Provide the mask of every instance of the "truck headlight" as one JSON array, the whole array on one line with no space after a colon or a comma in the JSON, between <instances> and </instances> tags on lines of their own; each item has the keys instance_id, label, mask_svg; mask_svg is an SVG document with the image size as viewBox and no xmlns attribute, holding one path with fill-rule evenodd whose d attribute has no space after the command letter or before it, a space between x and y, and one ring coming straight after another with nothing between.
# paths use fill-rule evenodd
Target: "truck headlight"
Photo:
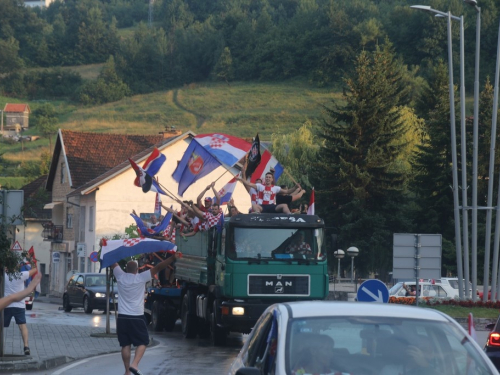
<instances>
[{"instance_id":1,"label":"truck headlight","mask_svg":"<svg viewBox=\"0 0 500 375\"><path fill-rule=\"evenodd\" d=\"M245 309L242 307L233 307L232 310L232 315L234 315L241 316L245 314Z\"/></svg>"},{"instance_id":2,"label":"truck headlight","mask_svg":"<svg viewBox=\"0 0 500 375\"><path fill-rule=\"evenodd\" d=\"M105 294L101 293L95 293L95 297L98 298L104 298L105 296Z\"/></svg>"}]
</instances>

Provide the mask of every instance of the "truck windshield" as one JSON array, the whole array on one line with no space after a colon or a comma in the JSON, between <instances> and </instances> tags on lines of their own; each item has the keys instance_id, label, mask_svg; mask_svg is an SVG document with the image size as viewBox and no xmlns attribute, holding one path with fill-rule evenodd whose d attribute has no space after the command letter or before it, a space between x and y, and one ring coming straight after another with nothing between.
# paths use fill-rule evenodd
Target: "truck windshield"
<instances>
[{"instance_id":1,"label":"truck windshield","mask_svg":"<svg viewBox=\"0 0 500 375\"><path fill-rule=\"evenodd\" d=\"M234 234L230 244L228 256L233 259L309 259L326 260L323 249L323 230L316 228L285 228L281 229L277 228L234 228Z\"/></svg>"}]
</instances>

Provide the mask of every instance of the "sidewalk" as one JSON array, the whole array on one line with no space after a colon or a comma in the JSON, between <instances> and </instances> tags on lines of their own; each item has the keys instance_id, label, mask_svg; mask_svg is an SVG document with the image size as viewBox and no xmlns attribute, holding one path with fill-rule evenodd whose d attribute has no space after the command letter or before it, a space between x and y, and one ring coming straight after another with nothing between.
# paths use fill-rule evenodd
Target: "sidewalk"
<instances>
[{"instance_id":1,"label":"sidewalk","mask_svg":"<svg viewBox=\"0 0 500 375\"><path fill-rule=\"evenodd\" d=\"M10 327L4 329L4 358L0 357L0 373L15 370L22 371L53 368L72 361L98 355L121 351L114 329L110 335L106 335L104 328L64 325L28 324L31 355L27 356L23 355L23 345L21 336L17 325L11 323ZM53 303L61 305L61 297L37 297L37 303Z\"/></svg>"}]
</instances>

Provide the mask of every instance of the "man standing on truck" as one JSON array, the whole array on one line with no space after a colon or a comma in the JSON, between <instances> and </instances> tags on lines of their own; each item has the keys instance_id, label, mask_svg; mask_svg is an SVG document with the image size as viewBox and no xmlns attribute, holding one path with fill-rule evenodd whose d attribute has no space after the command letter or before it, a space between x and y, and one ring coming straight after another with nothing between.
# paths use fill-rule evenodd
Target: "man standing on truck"
<instances>
[{"instance_id":1,"label":"man standing on truck","mask_svg":"<svg viewBox=\"0 0 500 375\"><path fill-rule=\"evenodd\" d=\"M144 296L146 283L150 281L155 275L181 256L181 252L176 252L175 255L170 257L148 270L138 274L138 265L136 261L129 261L126 266L126 273L119 267L118 263L114 263L111 267L114 275L117 281L118 293L118 317L116 323L118 340L121 347L121 352L122 358L125 368L125 375L142 375L141 371L138 369L139 363L142 358L149 343L149 337L146 322L144 315ZM131 347L132 343L136 348L133 363L130 363L131 355Z\"/></svg>"},{"instance_id":2,"label":"man standing on truck","mask_svg":"<svg viewBox=\"0 0 500 375\"><path fill-rule=\"evenodd\" d=\"M262 208L262 213L273 213L282 212L286 214L290 214L290 210L286 204L282 204L276 205L276 194L289 194L293 193L296 189L301 187L297 184L293 189L283 189L279 186L273 185L274 180L274 176L271 172L267 172L265 176L265 185L258 183L254 184L240 177L236 178L243 183L247 187L254 188L258 192L261 197L261 201L260 205Z\"/></svg>"}]
</instances>

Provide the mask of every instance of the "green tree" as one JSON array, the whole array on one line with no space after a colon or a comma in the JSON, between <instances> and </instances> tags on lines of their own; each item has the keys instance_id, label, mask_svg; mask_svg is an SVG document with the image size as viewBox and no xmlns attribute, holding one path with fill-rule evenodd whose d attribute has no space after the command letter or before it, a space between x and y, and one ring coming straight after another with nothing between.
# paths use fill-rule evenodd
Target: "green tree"
<instances>
[{"instance_id":1,"label":"green tree","mask_svg":"<svg viewBox=\"0 0 500 375\"><path fill-rule=\"evenodd\" d=\"M34 124L39 130L41 134L49 139L49 149L52 150L51 141L52 136L56 133L57 129L57 125L58 121L56 111L52 104L48 103L41 106L34 111Z\"/></svg>"},{"instance_id":2,"label":"green tree","mask_svg":"<svg viewBox=\"0 0 500 375\"><path fill-rule=\"evenodd\" d=\"M19 42L15 38L11 37L7 39L0 39L0 73L9 73L21 69L23 66L23 62L19 55Z\"/></svg>"},{"instance_id":3,"label":"green tree","mask_svg":"<svg viewBox=\"0 0 500 375\"><path fill-rule=\"evenodd\" d=\"M417 231L423 233L441 233L448 243L443 242L443 258L443 265L450 265L451 269L445 266L445 270L455 272L456 258L454 244L455 233L454 228L453 199L452 184L452 171L450 127L449 83L447 65L439 59L437 64L431 69L429 85L425 90L417 106L417 110L425 120L425 132L427 136L417 152L415 163L416 174L414 188L419 205L419 211L416 215Z\"/></svg>"},{"instance_id":4,"label":"green tree","mask_svg":"<svg viewBox=\"0 0 500 375\"><path fill-rule=\"evenodd\" d=\"M273 154L285 168L286 172L280 177L279 184L282 185L292 186L296 183L293 180L301 184L304 189L309 190L313 187L310 174L310 167L317 159L320 147L320 142L313 133L311 121L307 121L298 130L285 134L273 134L272 139L272 146Z\"/></svg>"},{"instance_id":5,"label":"green tree","mask_svg":"<svg viewBox=\"0 0 500 375\"><path fill-rule=\"evenodd\" d=\"M393 233L409 229L410 223L406 216L405 195L410 172L400 161L407 152L408 141L405 137L413 122L406 119L401 108L407 105L411 88L409 74L402 62L396 58L390 43L387 39L384 45L376 47L373 52L362 51L356 60L353 72L345 78L344 105L335 104L332 108L325 107L326 115L321 124L321 136L323 143L315 169L316 200L319 213L327 220L327 225L336 228L341 246L356 246L366 255L357 261L357 267L363 273L374 271L383 274L392 268L392 252L390 246Z\"/></svg>"},{"instance_id":6,"label":"green tree","mask_svg":"<svg viewBox=\"0 0 500 375\"><path fill-rule=\"evenodd\" d=\"M90 104L101 104L120 100L131 93L127 84L123 82L116 72L115 68L115 64L113 56L110 56L98 77L96 81L86 83L81 89L79 97L80 102L87 105Z\"/></svg>"},{"instance_id":7,"label":"green tree","mask_svg":"<svg viewBox=\"0 0 500 375\"><path fill-rule=\"evenodd\" d=\"M229 47L225 47L222 52L215 66L213 71L213 75L216 79L220 79L225 81L229 86L229 81L231 81L234 75L233 70L231 53Z\"/></svg>"}]
</instances>

